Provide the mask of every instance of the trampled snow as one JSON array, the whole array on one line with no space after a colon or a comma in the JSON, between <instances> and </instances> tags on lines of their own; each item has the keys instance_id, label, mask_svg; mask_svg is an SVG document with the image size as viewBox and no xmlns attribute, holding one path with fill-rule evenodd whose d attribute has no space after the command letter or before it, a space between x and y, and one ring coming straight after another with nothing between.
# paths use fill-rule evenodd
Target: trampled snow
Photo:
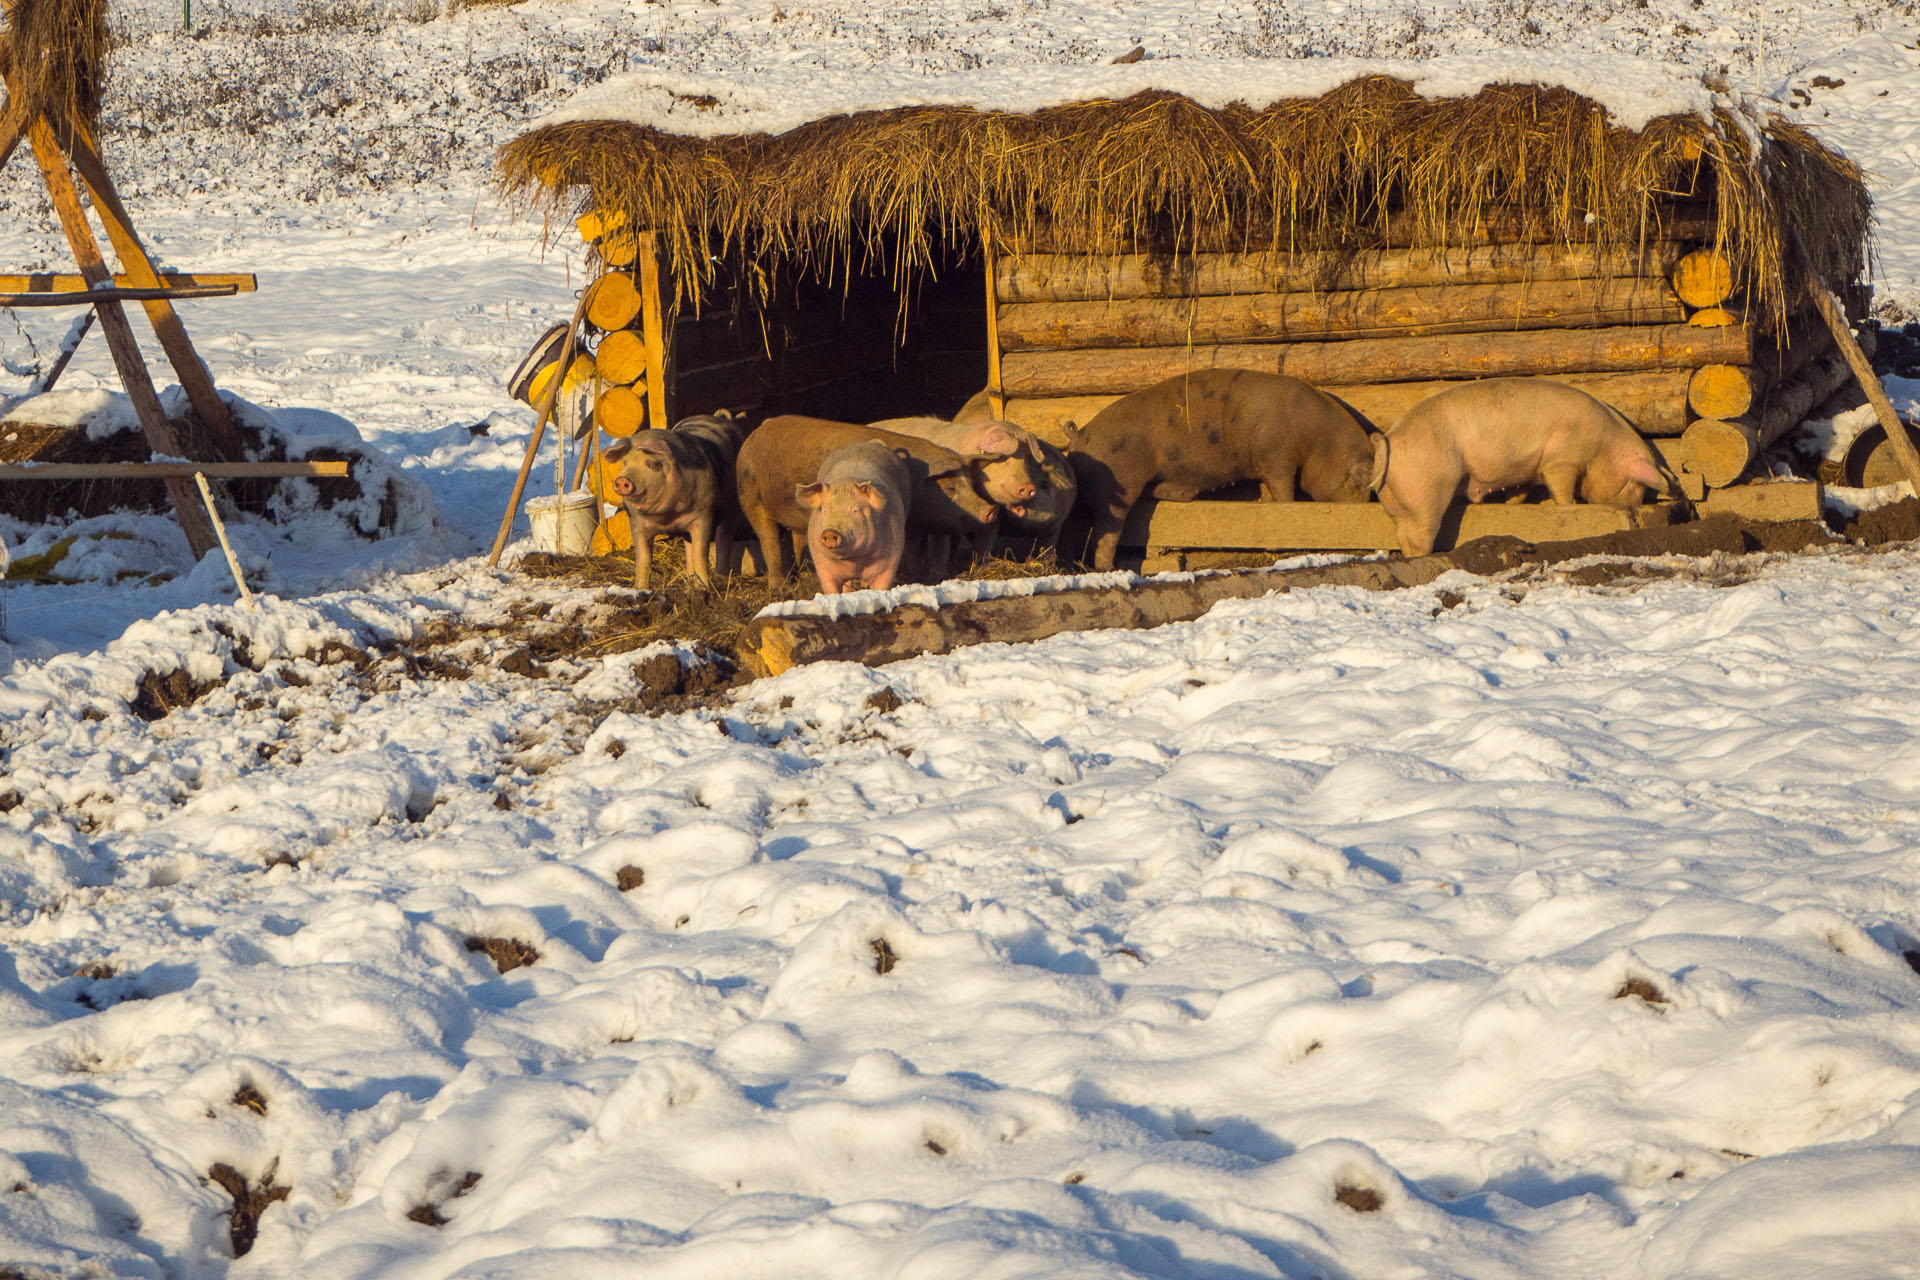
<instances>
[{"instance_id":1,"label":"trampled snow","mask_svg":"<svg viewBox=\"0 0 1920 1280\"><path fill-rule=\"evenodd\" d=\"M1920 1251L1920 703L1920 565L1909 551L1831 553L1606 589L1454 579L1400 594L1328 590L1223 605L1197 623L970 650L874 670L832 663L756 684L702 711L646 715L635 654L440 680L392 659L362 674L347 649L596 599L479 567L531 423L499 381L582 283L574 248L491 198L490 150L595 81L647 68L724 78L752 68L877 68L890 77L1100 67L1138 43L1162 59L1643 55L1767 91L1867 167L1880 207L1880 300L1896 313L1920 306L1920 229L1908 227L1916 18L1900 3L1445 0L1096 4L1074 0L545 2L435 16L403 3L327 10L286 0L203 1L188 37L171 2L123 6L107 144L149 240L170 267L260 272L259 293L181 307L217 382L305 440L364 439L423 487L402 536L366 541L337 518L231 524L263 605L240 609L218 556L196 565L164 515L0 525L16 557L74 539L51 581L6 586L0 698L0 1271L26 1276L1362 1276L1875 1277L1915 1273ZM0 175L0 258L13 270L64 270L60 239L19 158ZM0 316L1 395L17 398L69 317ZM287 1195L265 1207L251 1252L233 1260L216 1164ZM161 720L129 710L144 675L226 681ZM62 384L78 405L115 381L96 334ZM467 940L492 938L539 953L506 973Z\"/></svg>"}]
</instances>

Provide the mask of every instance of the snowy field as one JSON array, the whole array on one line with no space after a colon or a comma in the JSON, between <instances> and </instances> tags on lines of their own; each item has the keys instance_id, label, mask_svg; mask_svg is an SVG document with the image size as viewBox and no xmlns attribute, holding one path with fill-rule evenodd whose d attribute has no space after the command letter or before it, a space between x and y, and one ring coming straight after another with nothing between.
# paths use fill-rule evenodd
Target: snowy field
<instances>
[{"instance_id":1,"label":"snowy field","mask_svg":"<svg viewBox=\"0 0 1920 1280\"><path fill-rule=\"evenodd\" d=\"M0 662L0 1278L98 1277L1199 1277L1881 1277L1920 1274L1920 565L1908 549L1778 559L1610 589L1458 579L1395 595L1333 589L1221 606L1199 622L861 668L805 668L691 712L644 714L640 653L450 678L380 652L435 630L595 609L601 598L480 567L531 422L499 380L583 282L576 247L505 211L490 192L492 149L588 85L645 66L717 73L878 66L903 74L1104 62L1140 43L1156 58L1622 52L1677 62L1775 96L1868 168L1879 211L1877 298L1889 319L1920 314L1920 7L1903 0L1146 0L549 1L437 13L432 0L201 0L188 35L173 4L132 0L108 98L109 152L156 254L173 268L258 272L259 293L182 307L218 383L316 441L357 433L417 481L407 535L370 543L330 518L234 526L243 557L273 598L250 613L162 516L0 528L16 558L76 536L70 581L7 585ZM19 157L0 178L0 270L65 269L58 233ZM0 400L18 394L66 318L0 313ZM164 719L137 714L141 678L178 671L213 688ZM96 335L61 385L82 392L114 383ZM232 1258L231 1189L263 1206L250 1252Z\"/></svg>"}]
</instances>

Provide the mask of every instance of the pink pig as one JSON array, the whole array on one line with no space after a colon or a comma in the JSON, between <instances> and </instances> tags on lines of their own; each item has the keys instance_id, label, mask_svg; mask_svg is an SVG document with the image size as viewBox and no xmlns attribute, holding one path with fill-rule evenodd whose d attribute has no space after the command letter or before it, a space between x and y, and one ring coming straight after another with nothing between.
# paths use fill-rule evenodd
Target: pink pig
<instances>
[{"instance_id":1,"label":"pink pig","mask_svg":"<svg viewBox=\"0 0 1920 1280\"><path fill-rule=\"evenodd\" d=\"M893 586L904 545L910 476L904 459L892 449L875 440L840 447L823 461L814 484L797 486L793 494L800 506L810 511L806 534L823 593L838 594L855 578L870 588L883 589Z\"/></svg>"},{"instance_id":2,"label":"pink pig","mask_svg":"<svg viewBox=\"0 0 1920 1280\"><path fill-rule=\"evenodd\" d=\"M1676 487L1647 443L1618 411L1577 388L1543 378L1497 378L1454 387L1424 399L1373 441L1372 487L1395 524L1401 548L1408 557L1430 553L1447 508L1460 494L1477 503L1498 492L1544 484L1555 502L1569 504L1579 501L1625 507L1645 502L1649 491L1670 492Z\"/></svg>"}]
</instances>

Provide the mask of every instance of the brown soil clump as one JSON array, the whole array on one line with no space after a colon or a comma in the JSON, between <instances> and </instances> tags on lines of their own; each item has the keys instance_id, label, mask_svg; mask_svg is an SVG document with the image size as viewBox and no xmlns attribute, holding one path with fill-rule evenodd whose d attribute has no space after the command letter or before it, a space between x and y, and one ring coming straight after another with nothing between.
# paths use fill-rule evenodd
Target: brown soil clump
<instances>
[{"instance_id":1,"label":"brown soil clump","mask_svg":"<svg viewBox=\"0 0 1920 1280\"><path fill-rule=\"evenodd\" d=\"M202 682L195 681L184 668L177 668L163 676L151 671L144 674L138 682L136 696L130 704L130 710L142 720L150 723L161 719L172 712L190 705L210 691L225 684L225 677Z\"/></svg>"},{"instance_id":2,"label":"brown soil clump","mask_svg":"<svg viewBox=\"0 0 1920 1280\"><path fill-rule=\"evenodd\" d=\"M230 1213L230 1241L234 1258L244 1257L251 1249L257 1236L259 1218L268 1206L287 1197L290 1187L274 1183L277 1162L264 1172L257 1185L251 1183L233 1167L224 1163L216 1163L208 1169L207 1177L228 1193L234 1203Z\"/></svg>"},{"instance_id":3,"label":"brown soil clump","mask_svg":"<svg viewBox=\"0 0 1920 1280\"><path fill-rule=\"evenodd\" d=\"M1384 1206L1384 1200L1378 1191L1372 1188L1348 1183L1341 1183L1336 1187L1333 1198L1337 1202L1359 1213L1370 1213L1379 1211Z\"/></svg>"},{"instance_id":4,"label":"brown soil clump","mask_svg":"<svg viewBox=\"0 0 1920 1280\"><path fill-rule=\"evenodd\" d=\"M464 940L468 952L485 952L500 973L504 974L519 967L530 966L538 961L540 954L534 947L518 939L470 936Z\"/></svg>"},{"instance_id":5,"label":"brown soil clump","mask_svg":"<svg viewBox=\"0 0 1920 1280\"><path fill-rule=\"evenodd\" d=\"M1861 512L1842 529L1843 536L1875 546L1912 541L1920 538L1920 499L1909 498L1871 510Z\"/></svg>"}]
</instances>

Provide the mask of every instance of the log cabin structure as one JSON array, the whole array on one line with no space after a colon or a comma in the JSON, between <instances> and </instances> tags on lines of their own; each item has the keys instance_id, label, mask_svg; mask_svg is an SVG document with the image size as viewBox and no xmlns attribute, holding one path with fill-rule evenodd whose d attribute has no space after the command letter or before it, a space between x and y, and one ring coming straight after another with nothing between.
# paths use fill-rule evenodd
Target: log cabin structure
<instances>
[{"instance_id":1,"label":"log cabin structure","mask_svg":"<svg viewBox=\"0 0 1920 1280\"><path fill-rule=\"evenodd\" d=\"M1868 199L1859 169L1791 119L1713 91L1683 70L1630 65L1618 100L1514 78L1512 68L1450 66L1443 86L1412 65L1166 62L1046 70L1037 89L1010 97L984 72L871 85L837 98L790 83L728 84L651 71L610 82L502 149L501 183L512 196L578 222L611 296L599 376L615 395L603 426L624 431L722 407L863 421L976 406L1055 441L1118 397L1184 371L1225 366L1291 374L1328 390L1382 431L1421 398L1463 380L1508 374L1558 377L1614 405L1661 450L1693 496L1728 504L1765 449L1827 401L1850 375L1811 302L1820 280L1838 286L1855 320L1863 316ZM1394 545L1384 512L1143 502L1127 541L1152 547L1340 548ZM1622 527L1622 513L1518 506L1472 509L1459 532L1573 537Z\"/></svg>"}]
</instances>

